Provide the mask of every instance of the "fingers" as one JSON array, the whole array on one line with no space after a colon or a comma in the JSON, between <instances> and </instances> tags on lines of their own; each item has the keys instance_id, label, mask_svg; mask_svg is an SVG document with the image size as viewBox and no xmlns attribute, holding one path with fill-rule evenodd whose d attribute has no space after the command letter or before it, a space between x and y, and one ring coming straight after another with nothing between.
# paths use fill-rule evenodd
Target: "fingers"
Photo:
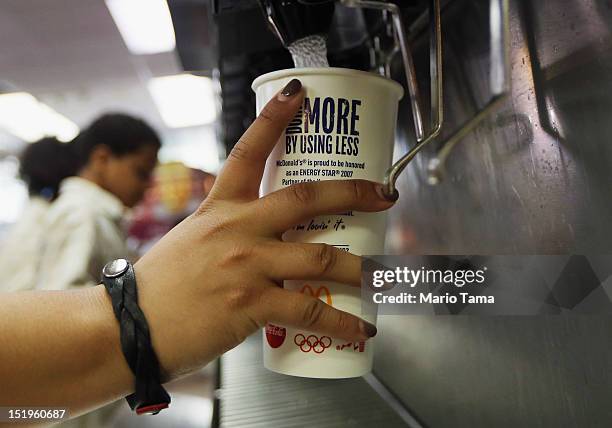
<instances>
[{"instance_id":1,"label":"fingers","mask_svg":"<svg viewBox=\"0 0 612 428\"><path fill-rule=\"evenodd\" d=\"M212 191L212 195L219 195L226 199L240 198L253 199L258 198L258 191L266 160L288 124L294 117L302 103L303 93L300 81L294 78L273 98L266 105L255 120L232 149Z\"/></svg>"},{"instance_id":2,"label":"fingers","mask_svg":"<svg viewBox=\"0 0 612 428\"><path fill-rule=\"evenodd\" d=\"M366 340L376 335L376 327L354 315L338 310L311 296L273 287L266 290L262 297L262 306L266 311L264 315L266 321L282 324L350 341L361 341Z\"/></svg>"},{"instance_id":3,"label":"fingers","mask_svg":"<svg viewBox=\"0 0 612 428\"><path fill-rule=\"evenodd\" d=\"M267 195L259 200L256 205L257 217L262 219L261 226L266 232L281 233L300 223L318 215L339 213L352 210L369 212L380 211L390 208L395 202L386 199L382 192L382 185L366 180L326 180L328 181L308 182L293 185Z\"/></svg>"},{"instance_id":4,"label":"fingers","mask_svg":"<svg viewBox=\"0 0 612 428\"><path fill-rule=\"evenodd\" d=\"M266 267L266 271L271 280L278 281L296 279L328 280L359 287L361 282L361 257L355 255L326 244L292 243L271 241L257 246L261 253L258 258Z\"/></svg>"}]
</instances>

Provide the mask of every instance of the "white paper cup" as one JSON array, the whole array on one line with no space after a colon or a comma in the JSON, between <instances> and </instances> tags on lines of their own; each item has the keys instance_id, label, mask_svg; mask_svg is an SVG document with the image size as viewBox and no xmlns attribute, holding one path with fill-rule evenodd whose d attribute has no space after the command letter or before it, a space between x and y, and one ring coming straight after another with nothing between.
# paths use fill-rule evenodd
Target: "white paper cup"
<instances>
[{"instance_id":1,"label":"white paper cup","mask_svg":"<svg viewBox=\"0 0 612 428\"><path fill-rule=\"evenodd\" d=\"M281 189L297 182L336 179L364 179L381 182L385 172L391 164L398 104L403 94L403 87L396 82L371 73L341 68L303 68L276 71L260 76L253 82L252 87L256 94L257 112L293 78L299 78L306 92L303 107L283 133L267 162L261 188L262 195ZM290 375L317 378L345 378L361 376L372 370L373 341L354 343L280 325L267 325L263 342L265 367L273 371ZM286 232L283 236L284 241L327 243L358 255L369 254L381 254L384 250L386 213L365 213L351 212L338 215L316 217ZM301 281L284 281L284 288L314 295L336 308L361 316L374 324L375 320L362 316L360 289L331 282Z\"/></svg>"}]
</instances>

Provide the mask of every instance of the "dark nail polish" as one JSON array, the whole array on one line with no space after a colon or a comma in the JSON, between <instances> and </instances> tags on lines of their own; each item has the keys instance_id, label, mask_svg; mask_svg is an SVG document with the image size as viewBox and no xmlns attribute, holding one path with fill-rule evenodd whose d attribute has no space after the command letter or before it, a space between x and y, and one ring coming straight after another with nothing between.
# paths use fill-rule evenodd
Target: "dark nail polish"
<instances>
[{"instance_id":1,"label":"dark nail polish","mask_svg":"<svg viewBox=\"0 0 612 428\"><path fill-rule=\"evenodd\" d=\"M375 336L377 333L377 329L374 325L369 323L362 320L360 320L360 329L362 333L366 336L370 338Z\"/></svg>"},{"instance_id":2,"label":"dark nail polish","mask_svg":"<svg viewBox=\"0 0 612 428\"><path fill-rule=\"evenodd\" d=\"M297 79L294 78L282 89L281 94L286 97L290 97L296 94L301 90L302 86L301 81Z\"/></svg>"},{"instance_id":3,"label":"dark nail polish","mask_svg":"<svg viewBox=\"0 0 612 428\"><path fill-rule=\"evenodd\" d=\"M394 202L398 200L399 198L399 193L397 189L394 189L392 194L387 196L387 199L390 201Z\"/></svg>"},{"instance_id":4,"label":"dark nail polish","mask_svg":"<svg viewBox=\"0 0 612 428\"><path fill-rule=\"evenodd\" d=\"M399 196L399 192L395 188L391 194L387 194L385 186L379 183L376 187L376 191L379 196L382 200L387 201L394 202L398 200Z\"/></svg>"}]
</instances>

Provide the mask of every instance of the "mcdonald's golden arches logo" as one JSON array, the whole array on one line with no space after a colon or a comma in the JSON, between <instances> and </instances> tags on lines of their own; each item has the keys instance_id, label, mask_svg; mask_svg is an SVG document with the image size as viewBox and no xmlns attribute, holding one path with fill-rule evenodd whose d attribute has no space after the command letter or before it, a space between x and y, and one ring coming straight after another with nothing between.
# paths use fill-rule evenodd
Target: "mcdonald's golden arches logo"
<instances>
[{"instance_id":1,"label":"mcdonald's golden arches logo","mask_svg":"<svg viewBox=\"0 0 612 428\"><path fill-rule=\"evenodd\" d=\"M331 293L326 286L320 286L316 288L316 293L313 287L308 284L304 284L301 289L300 293L304 294L306 293L316 298L321 298L322 294L325 293L325 300L328 305L333 306L333 302Z\"/></svg>"}]
</instances>

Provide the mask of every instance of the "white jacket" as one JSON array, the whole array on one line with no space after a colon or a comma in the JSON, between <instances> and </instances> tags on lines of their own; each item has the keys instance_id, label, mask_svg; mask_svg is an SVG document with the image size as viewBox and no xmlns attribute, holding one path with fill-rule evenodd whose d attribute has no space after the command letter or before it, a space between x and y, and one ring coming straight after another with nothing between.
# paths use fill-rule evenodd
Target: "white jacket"
<instances>
[{"instance_id":1,"label":"white jacket","mask_svg":"<svg viewBox=\"0 0 612 428\"><path fill-rule=\"evenodd\" d=\"M46 219L46 233L37 284L37 289L52 290L60 290L78 286L100 284L101 270L108 261L118 258L129 258L125 234L121 226L121 220L126 209L117 197L88 180L77 177L71 177L63 181L60 190L60 194L49 210Z\"/></svg>"},{"instance_id":2,"label":"white jacket","mask_svg":"<svg viewBox=\"0 0 612 428\"><path fill-rule=\"evenodd\" d=\"M0 244L0 282L0 291L11 291L30 290L34 288L36 284L45 230L45 218L50 205L48 201L40 197L32 196L29 200L20 218L11 228L7 236Z\"/></svg>"}]
</instances>

